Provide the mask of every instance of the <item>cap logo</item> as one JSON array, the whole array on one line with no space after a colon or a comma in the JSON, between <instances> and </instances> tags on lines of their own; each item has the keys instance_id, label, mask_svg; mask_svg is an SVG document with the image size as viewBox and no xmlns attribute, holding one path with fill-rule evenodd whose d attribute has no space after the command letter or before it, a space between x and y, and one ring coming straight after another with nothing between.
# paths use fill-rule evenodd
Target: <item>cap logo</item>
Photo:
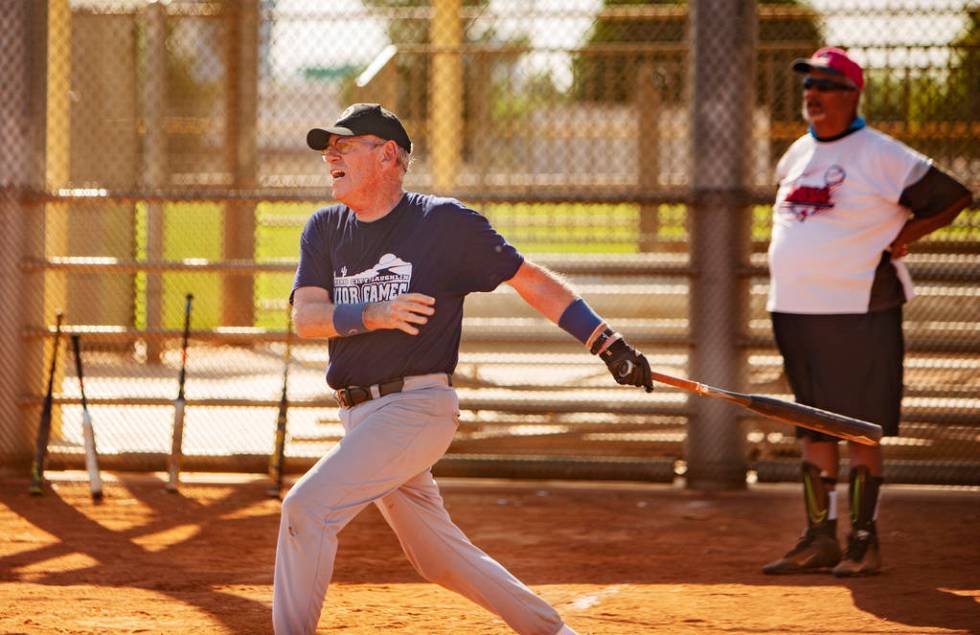
<instances>
[{"instance_id":1,"label":"cap logo","mask_svg":"<svg viewBox=\"0 0 980 635\"><path fill-rule=\"evenodd\" d=\"M338 119L338 121L345 119L357 111L356 105L350 106L346 109L343 112Z\"/></svg>"}]
</instances>

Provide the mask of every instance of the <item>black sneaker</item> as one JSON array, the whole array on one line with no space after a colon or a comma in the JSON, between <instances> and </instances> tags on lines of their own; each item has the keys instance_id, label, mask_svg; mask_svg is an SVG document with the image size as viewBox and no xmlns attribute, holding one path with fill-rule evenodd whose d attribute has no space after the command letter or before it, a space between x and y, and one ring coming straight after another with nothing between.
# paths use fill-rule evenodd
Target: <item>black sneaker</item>
<instances>
[{"instance_id":1,"label":"black sneaker","mask_svg":"<svg viewBox=\"0 0 980 635\"><path fill-rule=\"evenodd\" d=\"M848 545L843 559L833 568L833 574L838 577L846 577L878 574L881 568L881 560L878 539L876 533L864 530L859 530L848 535Z\"/></svg>"},{"instance_id":2,"label":"black sneaker","mask_svg":"<svg viewBox=\"0 0 980 635\"><path fill-rule=\"evenodd\" d=\"M841 549L835 535L810 527L803 534L794 548L781 558L762 567L763 574L782 574L825 571L839 563L841 558Z\"/></svg>"}]
</instances>

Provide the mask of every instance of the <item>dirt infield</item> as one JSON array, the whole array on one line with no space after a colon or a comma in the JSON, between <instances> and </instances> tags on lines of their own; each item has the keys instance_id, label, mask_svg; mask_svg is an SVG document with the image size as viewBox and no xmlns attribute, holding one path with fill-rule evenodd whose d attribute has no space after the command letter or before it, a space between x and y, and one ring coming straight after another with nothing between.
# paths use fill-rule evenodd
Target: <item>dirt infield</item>
<instances>
[{"instance_id":1,"label":"dirt infield","mask_svg":"<svg viewBox=\"0 0 980 635\"><path fill-rule=\"evenodd\" d=\"M706 494L669 486L446 480L441 485L452 516L471 538L556 606L570 625L583 634L694 633L754 634L819 633L980 633L980 489L947 490L886 486L881 521L885 572L874 578L840 581L824 574L775 578L761 575L758 566L790 545L798 534L801 513L797 486L756 486L744 492ZM105 502L94 506L79 473L55 473L46 497L29 497L27 479L0 479L0 633L270 633L271 585L279 505L265 496L266 480L248 477L191 475L178 496L164 493L161 480L145 475L109 474ZM378 512L369 507L342 534L337 567L319 629L354 633L491 634L511 632L498 619L458 596L423 581L411 569Z\"/></svg>"}]
</instances>

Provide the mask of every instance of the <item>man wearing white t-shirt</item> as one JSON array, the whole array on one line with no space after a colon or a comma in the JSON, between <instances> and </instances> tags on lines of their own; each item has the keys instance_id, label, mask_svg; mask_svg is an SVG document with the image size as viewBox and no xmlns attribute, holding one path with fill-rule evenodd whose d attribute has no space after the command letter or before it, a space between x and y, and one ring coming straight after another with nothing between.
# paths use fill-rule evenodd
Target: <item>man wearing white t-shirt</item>
<instances>
[{"instance_id":1,"label":"man wearing white t-shirt","mask_svg":"<svg viewBox=\"0 0 980 635\"><path fill-rule=\"evenodd\" d=\"M913 296L911 280L902 259L910 243L949 223L973 200L969 190L933 165L931 160L867 125L857 112L864 81L862 68L841 49L821 48L808 59L797 59L792 68L803 75L803 113L810 130L792 145L776 166L779 187L773 210L773 231L769 254L771 281L768 303L775 339L784 360L784 370L798 402L877 423L888 437L898 435L903 377L902 305ZM836 485L839 459L838 438L797 428L802 447L802 475L807 526L797 545L781 558L762 567L767 574L830 570L839 577L877 573L881 564L875 519L883 469L882 448L849 443L850 470L848 497L851 527L843 554L838 543Z\"/></svg>"}]
</instances>

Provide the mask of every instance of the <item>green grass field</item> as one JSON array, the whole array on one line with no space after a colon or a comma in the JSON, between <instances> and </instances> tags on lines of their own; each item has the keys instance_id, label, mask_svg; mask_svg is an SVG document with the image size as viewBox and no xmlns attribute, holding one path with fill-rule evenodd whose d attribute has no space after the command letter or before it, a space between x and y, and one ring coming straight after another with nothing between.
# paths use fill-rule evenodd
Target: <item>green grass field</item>
<instances>
[{"instance_id":1,"label":"green grass field","mask_svg":"<svg viewBox=\"0 0 980 635\"><path fill-rule=\"evenodd\" d=\"M492 204L481 208L497 229L523 253L637 253L640 245L640 206L631 204ZM164 207L164 258L171 261L192 258L220 260L222 256L223 205L215 203L171 203ZM323 203L260 203L256 208L257 227L254 259L260 263L297 259L299 237L306 218ZM163 323L166 328L179 328L182 320L184 295L189 292L195 295L193 328L211 328L220 325L221 274L215 273L192 273L175 272L163 274ZM285 301L292 285L292 273L260 273L255 276L256 326L283 330L286 324ZM688 240L685 206L681 205L659 205L657 212L657 241L668 243L682 243ZM960 215L954 224L935 233L930 238L942 240L980 241L980 209L972 209ZM753 208L752 240L766 240L770 232L771 206L761 205ZM136 297L135 320L137 328L146 327L146 273L138 273L135 278ZM137 206L137 259L146 259L147 210L144 204Z\"/></svg>"}]
</instances>

